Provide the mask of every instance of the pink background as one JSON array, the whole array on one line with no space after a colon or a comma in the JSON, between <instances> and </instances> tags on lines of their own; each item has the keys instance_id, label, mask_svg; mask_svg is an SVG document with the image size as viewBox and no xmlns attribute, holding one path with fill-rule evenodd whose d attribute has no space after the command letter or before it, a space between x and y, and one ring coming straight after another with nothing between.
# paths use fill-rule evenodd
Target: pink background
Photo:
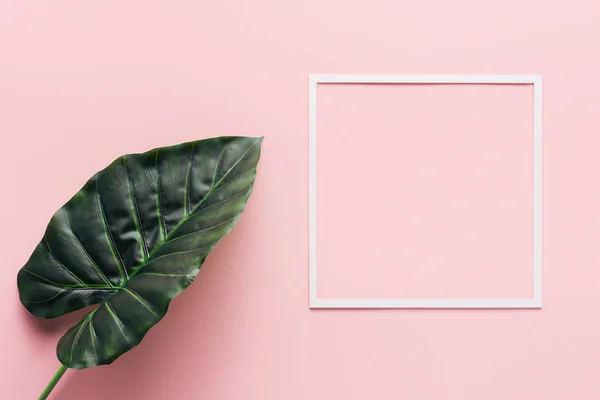
<instances>
[{"instance_id":1,"label":"pink background","mask_svg":"<svg viewBox=\"0 0 600 400\"><path fill-rule=\"evenodd\" d=\"M403 85L318 84L318 298L533 298L533 85Z\"/></svg>"},{"instance_id":2,"label":"pink background","mask_svg":"<svg viewBox=\"0 0 600 400\"><path fill-rule=\"evenodd\" d=\"M0 399L34 399L58 367L54 345L77 315L50 322L31 318L19 303L15 277L40 237L49 218L91 175L118 155L204 137L229 134L266 135L255 193L240 224L220 245L193 286L176 300L165 320L150 332L141 345L110 366L68 372L55 391L54 399L177 399L260 400L401 399L422 400L597 399L600 393L597 375L600 286L600 186L598 182L600 139L598 127L600 9L596 1L520 0L459 0L350 2L338 0L105 1L101 2L8 0L0 1L0 128L4 152L0 159L3 278L0 282L0 355ZM544 75L544 310L308 310L307 73L535 73ZM498 98L515 119L524 108ZM462 100L473 102L468 93L453 92L459 97L450 110L457 110ZM511 256L525 256L528 249L514 250L518 243L511 237ZM526 94L517 91L500 95L521 102ZM482 145L508 145L490 134ZM490 118L502 119L498 110L491 109ZM376 109L389 107L385 101L376 101ZM406 128L422 127L411 118ZM354 288L335 284L331 291ZM378 132L368 132L368 139L376 141ZM442 92L428 97L442 102ZM345 96L333 93L332 102Z\"/></svg>"}]
</instances>

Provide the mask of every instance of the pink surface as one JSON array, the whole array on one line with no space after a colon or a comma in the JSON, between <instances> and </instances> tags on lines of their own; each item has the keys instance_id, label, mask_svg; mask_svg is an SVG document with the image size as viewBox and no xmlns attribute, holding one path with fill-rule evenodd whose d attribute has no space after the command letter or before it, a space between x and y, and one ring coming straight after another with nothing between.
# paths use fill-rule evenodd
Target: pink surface
<instances>
[{"instance_id":1,"label":"pink surface","mask_svg":"<svg viewBox=\"0 0 600 400\"><path fill-rule=\"evenodd\" d=\"M151 330L141 345L110 366L66 373L53 398L63 400L140 399L159 400L182 399L253 400L409 399L414 400L597 399L600 395L597 374L600 290L600 186L598 182L600 139L598 124L600 50L598 46L600 9L596 1L516 0L395 1L350 2L339 0L275 1L106 1L102 2L6 0L0 2L0 128L4 152L0 159L3 277L0 281L0 355L0 399L35 399L58 366L55 343L76 317L41 322L28 315L18 302L15 277L40 237L51 214L93 174L118 155L198 138L228 134L266 135L255 194L241 222L210 257L196 283L176 300L164 321ZM308 310L307 73L532 73L544 75L544 310ZM513 119L523 109L501 99ZM511 256L521 264L514 238L509 238ZM391 106L374 100L372 113ZM498 110L481 108L493 118L499 118ZM522 102L520 91L505 94Z\"/></svg>"},{"instance_id":2,"label":"pink surface","mask_svg":"<svg viewBox=\"0 0 600 400\"><path fill-rule=\"evenodd\" d=\"M443 85L319 84L318 89L318 270L319 298L533 298L533 85Z\"/></svg>"}]
</instances>

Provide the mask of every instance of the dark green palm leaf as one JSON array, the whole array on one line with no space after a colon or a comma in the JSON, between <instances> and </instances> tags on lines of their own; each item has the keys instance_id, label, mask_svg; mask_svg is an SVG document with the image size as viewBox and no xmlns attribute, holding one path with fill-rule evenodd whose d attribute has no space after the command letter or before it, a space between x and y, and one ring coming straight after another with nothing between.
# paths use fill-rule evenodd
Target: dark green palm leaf
<instances>
[{"instance_id":1,"label":"dark green palm leaf","mask_svg":"<svg viewBox=\"0 0 600 400\"><path fill-rule=\"evenodd\" d=\"M150 328L164 316L172 299L184 290L193 281L206 257L237 222L253 189L262 138L222 137L155 149L145 153L122 156L90 179L80 191L53 216L41 241L26 264L17 275L21 301L30 312L39 317L52 318L92 305L99 304L59 340L57 351L59 360L67 367L78 369L109 363L138 344Z\"/></svg>"}]
</instances>

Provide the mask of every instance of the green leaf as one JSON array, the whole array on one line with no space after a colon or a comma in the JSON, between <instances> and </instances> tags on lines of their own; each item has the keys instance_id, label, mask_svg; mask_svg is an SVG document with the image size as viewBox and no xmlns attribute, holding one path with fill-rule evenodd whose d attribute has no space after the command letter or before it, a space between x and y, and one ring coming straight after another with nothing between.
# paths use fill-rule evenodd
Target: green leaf
<instances>
[{"instance_id":1,"label":"green leaf","mask_svg":"<svg viewBox=\"0 0 600 400\"><path fill-rule=\"evenodd\" d=\"M191 284L207 256L237 222L253 189L262 138L234 137L221 137L155 149L145 153L122 156L91 178L79 192L54 214L41 241L17 276L21 302L34 316L52 318L92 305L98 305L59 340L57 354L62 364L71 368L81 369L112 362L121 355L139 344L150 328L163 318L172 299Z\"/></svg>"}]
</instances>

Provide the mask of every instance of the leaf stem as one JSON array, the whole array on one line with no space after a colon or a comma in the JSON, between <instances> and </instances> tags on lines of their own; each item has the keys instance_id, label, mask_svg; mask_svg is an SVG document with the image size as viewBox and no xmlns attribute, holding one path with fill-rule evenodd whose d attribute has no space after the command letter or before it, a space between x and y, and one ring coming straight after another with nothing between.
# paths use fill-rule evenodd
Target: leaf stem
<instances>
[{"instance_id":1,"label":"leaf stem","mask_svg":"<svg viewBox=\"0 0 600 400\"><path fill-rule=\"evenodd\" d=\"M61 364L61 366L52 378L44 390L39 397L38 400L45 400L54 388L58 382L64 374L68 368L68 367L65 366Z\"/></svg>"}]
</instances>

